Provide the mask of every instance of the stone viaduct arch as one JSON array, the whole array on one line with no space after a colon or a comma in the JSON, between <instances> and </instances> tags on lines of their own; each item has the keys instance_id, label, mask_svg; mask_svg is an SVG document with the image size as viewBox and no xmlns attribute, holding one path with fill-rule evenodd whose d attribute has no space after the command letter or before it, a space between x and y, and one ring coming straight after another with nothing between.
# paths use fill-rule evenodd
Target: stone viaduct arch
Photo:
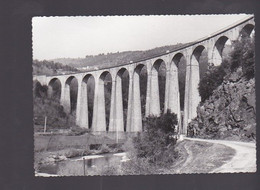
<instances>
[{"instance_id":1,"label":"stone viaduct arch","mask_svg":"<svg viewBox=\"0 0 260 190\"><path fill-rule=\"evenodd\" d=\"M147 75L145 102L145 116L160 114L160 108L159 99L160 97L158 71L161 65L165 65L164 113L168 109L176 113L180 124L181 120L180 94L179 87L179 66L180 60L185 60L186 64L184 105L183 116L183 123L179 127L179 133L186 135L188 123L197 116L196 109L200 101L198 89L198 85L200 78L200 57L203 51L206 51L209 63L215 65L221 64L223 48L228 40L232 42L251 35L254 30L254 17L251 16L204 38L198 40L184 47L149 58L135 62L125 63L120 66L85 72L52 76L33 76L33 79L38 81L43 85L50 85L56 80L60 81L60 103L68 113L71 109L70 100L70 86L72 79L76 80L78 84L77 93L76 122L80 127L89 128L94 132L118 131L123 132L137 132L142 131L142 115L141 98L141 90L144 91L140 84L140 75L142 71L146 71ZM106 75L111 75L111 92L109 122L106 122L104 85ZM88 95L87 91L89 78L93 78L95 84L93 89L94 93L92 125L89 127L88 108ZM124 72L128 72L127 114L125 128L124 125L122 91L122 76Z\"/></svg>"},{"instance_id":2,"label":"stone viaduct arch","mask_svg":"<svg viewBox=\"0 0 260 190\"><path fill-rule=\"evenodd\" d=\"M53 80L52 78L48 84L48 96L54 98L60 99L61 95L61 81L57 78L53 78Z\"/></svg>"}]
</instances>

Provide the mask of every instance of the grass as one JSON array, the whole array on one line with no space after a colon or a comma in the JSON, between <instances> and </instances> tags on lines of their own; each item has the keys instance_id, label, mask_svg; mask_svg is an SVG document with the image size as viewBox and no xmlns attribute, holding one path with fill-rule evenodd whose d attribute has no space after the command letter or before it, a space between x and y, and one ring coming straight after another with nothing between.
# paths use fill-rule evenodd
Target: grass
<instances>
[{"instance_id":1,"label":"grass","mask_svg":"<svg viewBox=\"0 0 260 190\"><path fill-rule=\"evenodd\" d=\"M92 144L115 144L115 140L99 135L93 135L86 133L88 134L74 136L60 135L39 135L35 134L34 137L34 152L50 151L54 151L66 149L68 148L83 149ZM123 143L123 140L120 140L119 143Z\"/></svg>"},{"instance_id":2,"label":"grass","mask_svg":"<svg viewBox=\"0 0 260 190\"><path fill-rule=\"evenodd\" d=\"M235 155L235 150L229 147L223 145L203 142L184 140L176 144L175 149L178 153L178 156L173 164L169 164L169 167L158 168L150 166L146 159L137 159L136 162L132 160L128 162L123 163L122 168L118 168L113 166L108 166L100 170L90 172L86 175L122 175L157 174L166 174L189 173L208 173L221 166ZM60 157L64 157L68 158L92 154L98 154L110 152L118 152L121 148L114 145L115 141L113 139L105 138L101 136L96 136L88 134L78 136L71 136L57 135L49 136L35 135L35 149L37 150L35 153L35 169L38 170L40 164L48 164L48 159L53 158L59 160ZM82 175L79 169L83 166L79 165L78 167L68 163L69 166L63 167L62 171L58 171L60 175ZM132 143L128 140L123 146L123 148L128 150L132 147ZM99 146L95 146L94 150L90 150L90 145L96 145L102 141L103 144Z\"/></svg>"},{"instance_id":3,"label":"grass","mask_svg":"<svg viewBox=\"0 0 260 190\"><path fill-rule=\"evenodd\" d=\"M164 173L173 173L171 174L178 173L208 173L221 166L226 162L230 160L235 154L235 150L229 147L223 145L204 142L201 142L185 140L180 143L179 143L177 147L182 156L179 159L177 163L172 166L169 170L164 171Z\"/></svg>"}]
</instances>

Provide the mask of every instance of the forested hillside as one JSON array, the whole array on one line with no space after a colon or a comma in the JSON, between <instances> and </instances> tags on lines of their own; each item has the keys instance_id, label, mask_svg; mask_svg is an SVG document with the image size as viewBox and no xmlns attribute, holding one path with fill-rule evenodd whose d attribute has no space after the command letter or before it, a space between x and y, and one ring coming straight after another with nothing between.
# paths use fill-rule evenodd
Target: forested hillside
<instances>
[{"instance_id":1,"label":"forested hillside","mask_svg":"<svg viewBox=\"0 0 260 190\"><path fill-rule=\"evenodd\" d=\"M179 48L189 44L177 44L175 45L174 45L159 47L152 49L144 51L129 51L113 53L101 54L95 56L91 55L87 56L84 58L63 58L53 59L50 61L58 62L63 64L72 66L77 68L82 67L87 67L88 65L88 69L99 68L107 67L125 64L125 63L129 63L131 61L136 61L149 58L150 57L166 53L166 51L171 51Z\"/></svg>"},{"instance_id":2,"label":"forested hillside","mask_svg":"<svg viewBox=\"0 0 260 190\"><path fill-rule=\"evenodd\" d=\"M69 65L63 65L63 64L51 61L43 60L44 61L33 60L33 65L32 63L33 71L33 75L51 75L60 74L71 73L79 71L79 70Z\"/></svg>"}]
</instances>

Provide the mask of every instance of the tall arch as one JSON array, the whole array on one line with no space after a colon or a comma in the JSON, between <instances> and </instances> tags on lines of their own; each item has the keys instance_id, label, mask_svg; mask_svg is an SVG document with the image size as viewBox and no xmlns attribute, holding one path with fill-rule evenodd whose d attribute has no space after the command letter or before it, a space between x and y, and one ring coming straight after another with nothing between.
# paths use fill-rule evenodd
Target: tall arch
<instances>
[{"instance_id":1,"label":"tall arch","mask_svg":"<svg viewBox=\"0 0 260 190\"><path fill-rule=\"evenodd\" d=\"M180 108L183 112L184 107L184 103L185 89L186 73L187 61L185 57L182 53L176 53L172 59L171 66L171 70L175 71L176 72L175 70L177 70L178 76L179 95L180 101Z\"/></svg>"},{"instance_id":2,"label":"tall arch","mask_svg":"<svg viewBox=\"0 0 260 190\"><path fill-rule=\"evenodd\" d=\"M101 132L108 131L109 129L110 109L111 99L111 95L112 79L111 74L107 71L103 71L100 75L96 80L95 92L94 103L93 114L93 118L92 131Z\"/></svg>"},{"instance_id":3,"label":"tall arch","mask_svg":"<svg viewBox=\"0 0 260 190\"><path fill-rule=\"evenodd\" d=\"M41 84L38 80L34 80L33 83L33 95L36 99L36 97L41 98L46 97L47 95L47 90L48 90L46 86Z\"/></svg>"},{"instance_id":4,"label":"tall arch","mask_svg":"<svg viewBox=\"0 0 260 190\"><path fill-rule=\"evenodd\" d=\"M77 105L78 106L77 115L78 115L77 120L77 124L82 127L91 129L93 117L93 111L94 97L95 81L93 75L89 74L88 74L84 76L80 85L81 90L79 91L80 95L79 97L78 95L78 101L79 101Z\"/></svg>"},{"instance_id":5,"label":"tall arch","mask_svg":"<svg viewBox=\"0 0 260 190\"><path fill-rule=\"evenodd\" d=\"M118 72L117 74L116 81L117 86L120 86L120 82L121 80L122 92L122 99L123 111L123 115L124 131L126 131L127 114L128 110L129 92L129 71L125 68L121 68ZM117 88L121 89L118 87L117 87Z\"/></svg>"},{"instance_id":6,"label":"tall arch","mask_svg":"<svg viewBox=\"0 0 260 190\"><path fill-rule=\"evenodd\" d=\"M182 53L179 53L175 54L171 61L170 65L169 74L169 86L167 87L169 90L168 104L167 106L170 111L175 113L177 116L178 120L179 132L183 132L181 127L183 122L182 121L181 107L181 103L183 104L182 109L184 106L184 102L185 86L186 66L187 65L186 60L183 54Z\"/></svg>"},{"instance_id":7,"label":"tall arch","mask_svg":"<svg viewBox=\"0 0 260 190\"><path fill-rule=\"evenodd\" d=\"M64 92L63 99L63 104L64 109L67 113L71 113L73 114L76 109L77 102L78 86L78 81L76 77L74 76L69 76L65 82Z\"/></svg>"},{"instance_id":8,"label":"tall arch","mask_svg":"<svg viewBox=\"0 0 260 190\"><path fill-rule=\"evenodd\" d=\"M148 69L146 65L144 64L138 64L134 70L134 75L133 79L136 83L136 84L138 83L140 93L139 94L141 102L141 114L143 118L145 115L147 99L146 97L147 95L147 69ZM136 85L134 85L134 88L138 86Z\"/></svg>"},{"instance_id":9,"label":"tall arch","mask_svg":"<svg viewBox=\"0 0 260 190\"><path fill-rule=\"evenodd\" d=\"M230 41L228 37L226 36L223 36L219 37L217 41L215 43L213 48L212 55L211 63L216 66L220 65L222 63L223 59L223 50L225 46L227 41L229 40Z\"/></svg>"},{"instance_id":10,"label":"tall arch","mask_svg":"<svg viewBox=\"0 0 260 190\"><path fill-rule=\"evenodd\" d=\"M193 50L188 64L187 65L186 74L185 95L184 110L183 129L183 133L186 134L187 132L187 126L189 122L197 116L197 107L199 104L201 100L198 89L198 87L200 80L200 60L202 53L206 49L203 45L199 45Z\"/></svg>"},{"instance_id":11,"label":"tall arch","mask_svg":"<svg viewBox=\"0 0 260 190\"><path fill-rule=\"evenodd\" d=\"M53 80L52 78L48 84L48 97L55 99L60 100L61 96L61 81L57 78L53 78Z\"/></svg>"},{"instance_id":12,"label":"tall arch","mask_svg":"<svg viewBox=\"0 0 260 190\"><path fill-rule=\"evenodd\" d=\"M127 104L128 100L129 77L129 74L126 68L121 68L116 74L114 84L113 82L112 88L111 107L110 118L109 127L109 131L117 131L122 132L126 131L127 110L128 106Z\"/></svg>"},{"instance_id":13,"label":"tall arch","mask_svg":"<svg viewBox=\"0 0 260 190\"><path fill-rule=\"evenodd\" d=\"M143 130L142 125L142 119L145 115L145 110L146 110L145 106L147 101L146 99L147 87L147 69L146 65L142 64L138 64L134 69L132 76L129 77L129 102L128 107L127 122L127 126L126 130L129 132L139 132Z\"/></svg>"},{"instance_id":14,"label":"tall arch","mask_svg":"<svg viewBox=\"0 0 260 190\"><path fill-rule=\"evenodd\" d=\"M151 93L150 91L151 97L150 114L153 115L160 115L161 112L163 112L165 105L165 95L166 75L166 65L163 59L157 59L153 64L151 70L151 78L150 76L151 84L151 88L150 86Z\"/></svg>"},{"instance_id":15,"label":"tall arch","mask_svg":"<svg viewBox=\"0 0 260 190\"><path fill-rule=\"evenodd\" d=\"M249 37L250 37L250 36L253 31L255 27L253 24L249 24L245 25L241 30L240 33L239 37L240 35L240 38Z\"/></svg>"}]
</instances>

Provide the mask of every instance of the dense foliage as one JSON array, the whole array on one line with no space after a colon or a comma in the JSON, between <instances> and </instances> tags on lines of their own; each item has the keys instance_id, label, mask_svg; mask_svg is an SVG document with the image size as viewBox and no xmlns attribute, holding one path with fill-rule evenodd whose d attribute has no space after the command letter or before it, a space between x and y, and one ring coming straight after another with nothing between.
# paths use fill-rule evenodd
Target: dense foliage
<instances>
[{"instance_id":1,"label":"dense foliage","mask_svg":"<svg viewBox=\"0 0 260 190\"><path fill-rule=\"evenodd\" d=\"M67 129L72 127L75 126L75 116L68 114L65 113L62 106L60 104L58 99L54 98L49 98L47 95L47 91L48 87L47 86L43 86L39 83L35 81L33 91L34 97L33 102L34 108L34 124L40 126L44 126L45 118L46 116L47 118L47 130L54 129Z\"/></svg>"},{"instance_id":2,"label":"dense foliage","mask_svg":"<svg viewBox=\"0 0 260 190\"><path fill-rule=\"evenodd\" d=\"M36 75L52 75L56 74L69 73L76 72L79 71L75 68L71 66L67 65L63 65L63 64L51 61L44 60L42 61L34 60L33 63L33 74Z\"/></svg>"},{"instance_id":3,"label":"dense foliage","mask_svg":"<svg viewBox=\"0 0 260 190\"><path fill-rule=\"evenodd\" d=\"M253 39L249 38L242 38L241 41L236 41L234 44L234 50L231 54L231 63L230 68L233 73L238 67L242 67L242 70L244 75L248 80L254 77L254 70L255 64L254 66L255 53L255 49L254 37Z\"/></svg>"},{"instance_id":4,"label":"dense foliage","mask_svg":"<svg viewBox=\"0 0 260 190\"><path fill-rule=\"evenodd\" d=\"M200 81L199 86L199 92L201 97L201 101L203 102L212 95L213 91L223 82L223 79L225 75L226 74L224 68L223 70L223 66L214 66L208 70L204 76Z\"/></svg>"},{"instance_id":5,"label":"dense foliage","mask_svg":"<svg viewBox=\"0 0 260 190\"><path fill-rule=\"evenodd\" d=\"M177 115L169 112L162 114L158 117L152 116L147 117L145 123L144 131L138 134L133 140L134 146L136 152L136 156L138 159L143 158L147 159L148 163L162 166L166 164L172 163L174 161L175 157L174 145L176 144L176 127L178 123L177 119Z\"/></svg>"},{"instance_id":6,"label":"dense foliage","mask_svg":"<svg viewBox=\"0 0 260 190\"><path fill-rule=\"evenodd\" d=\"M211 96L213 92L223 81L225 76L236 71L237 68L242 67L242 71L244 76L248 80L254 77L254 39L248 38L242 38L241 40L237 41L234 42L234 47L233 51L230 52L230 59L228 59L224 60L220 66L214 66L210 67L206 73L202 78L200 81L199 86L199 92L201 97L201 101L203 102Z\"/></svg>"}]
</instances>

